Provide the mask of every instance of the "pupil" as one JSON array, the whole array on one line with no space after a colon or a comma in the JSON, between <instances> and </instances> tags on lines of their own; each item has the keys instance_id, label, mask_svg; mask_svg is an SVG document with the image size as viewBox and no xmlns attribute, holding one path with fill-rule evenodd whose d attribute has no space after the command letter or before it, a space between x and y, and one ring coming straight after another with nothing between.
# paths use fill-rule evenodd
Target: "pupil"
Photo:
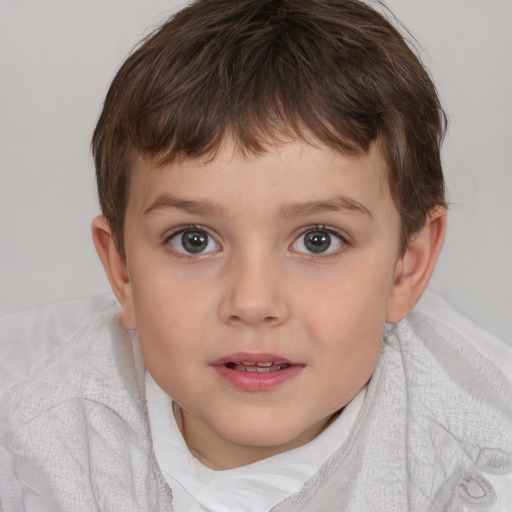
<instances>
[{"instance_id":1,"label":"pupil","mask_svg":"<svg viewBox=\"0 0 512 512\"><path fill-rule=\"evenodd\" d=\"M188 252L193 253L198 253L202 251L207 247L208 241L207 234L202 231L188 231L182 234L182 242L183 246Z\"/></svg>"},{"instance_id":2,"label":"pupil","mask_svg":"<svg viewBox=\"0 0 512 512\"><path fill-rule=\"evenodd\" d=\"M328 232L322 231L312 231L306 234L304 243L308 250L315 253L321 253L327 250L331 243L331 238Z\"/></svg>"}]
</instances>

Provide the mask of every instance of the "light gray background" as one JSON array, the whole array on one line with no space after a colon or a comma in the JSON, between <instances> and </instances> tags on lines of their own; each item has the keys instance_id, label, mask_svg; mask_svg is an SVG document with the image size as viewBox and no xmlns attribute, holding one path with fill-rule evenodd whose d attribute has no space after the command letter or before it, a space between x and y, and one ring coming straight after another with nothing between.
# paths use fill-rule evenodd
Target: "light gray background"
<instances>
[{"instance_id":1,"label":"light gray background","mask_svg":"<svg viewBox=\"0 0 512 512\"><path fill-rule=\"evenodd\" d=\"M157 0L0 0L0 314L57 300L107 292L109 288L90 239L90 220L98 213L92 159L89 153L89 142L106 90L115 72L136 42L181 2ZM421 44L423 60L432 72L451 122L444 148L444 163L451 205L448 238L431 287L485 328L512 343L512 150L512 0L387 0L388 5Z\"/></svg>"}]
</instances>

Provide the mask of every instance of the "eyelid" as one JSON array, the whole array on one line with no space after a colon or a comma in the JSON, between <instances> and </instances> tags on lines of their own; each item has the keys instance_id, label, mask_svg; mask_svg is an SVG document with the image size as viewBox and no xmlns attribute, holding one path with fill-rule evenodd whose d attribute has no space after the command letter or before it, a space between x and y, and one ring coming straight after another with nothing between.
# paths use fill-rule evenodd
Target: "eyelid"
<instances>
[{"instance_id":1,"label":"eyelid","mask_svg":"<svg viewBox=\"0 0 512 512\"><path fill-rule=\"evenodd\" d=\"M201 225L197 224L188 224L184 225L180 225L173 228L172 228L165 233L164 238L168 239L177 234L182 233L188 231L199 230L203 230L209 233L209 229Z\"/></svg>"},{"instance_id":2,"label":"eyelid","mask_svg":"<svg viewBox=\"0 0 512 512\"><path fill-rule=\"evenodd\" d=\"M199 224L187 224L185 225L180 225L170 229L166 231L163 237L165 241L169 240L172 237L180 233L185 233L183 232L190 231L199 230L204 231L217 241L218 236L214 234L213 230L203 225Z\"/></svg>"},{"instance_id":3,"label":"eyelid","mask_svg":"<svg viewBox=\"0 0 512 512\"><path fill-rule=\"evenodd\" d=\"M335 234L337 236L341 239L346 243L348 243L349 239L348 235L344 233L341 229L328 225L322 224L313 224L300 228L294 239L296 239L301 236L311 231L324 231Z\"/></svg>"}]
</instances>

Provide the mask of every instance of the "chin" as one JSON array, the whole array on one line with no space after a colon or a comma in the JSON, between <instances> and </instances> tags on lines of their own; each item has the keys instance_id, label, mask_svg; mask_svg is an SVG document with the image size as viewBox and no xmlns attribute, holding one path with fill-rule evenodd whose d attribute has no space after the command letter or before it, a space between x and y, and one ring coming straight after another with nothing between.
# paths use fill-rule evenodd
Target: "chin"
<instances>
[{"instance_id":1,"label":"chin","mask_svg":"<svg viewBox=\"0 0 512 512\"><path fill-rule=\"evenodd\" d=\"M250 421L242 423L233 422L220 432L219 435L229 442L235 444L250 447L270 448L283 446L282 451L297 447L308 442L316 436L319 431L318 427L301 429L299 421L291 422L283 422L282 416L278 418L274 418L271 422Z\"/></svg>"}]
</instances>

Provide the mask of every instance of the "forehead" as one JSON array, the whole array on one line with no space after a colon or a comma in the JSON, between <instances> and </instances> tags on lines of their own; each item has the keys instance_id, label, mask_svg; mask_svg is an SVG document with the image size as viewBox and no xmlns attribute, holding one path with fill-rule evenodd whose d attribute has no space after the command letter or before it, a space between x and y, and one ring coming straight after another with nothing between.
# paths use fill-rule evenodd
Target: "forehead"
<instances>
[{"instance_id":1,"label":"forehead","mask_svg":"<svg viewBox=\"0 0 512 512\"><path fill-rule=\"evenodd\" d=\"M266 151L257 155L244 153L228 140L213 156L176 161L160 166L150 160L139 156L135 159L129 194L128 209L134 208L142 213L153 207L163 197L170 195L186 200L200 200L221 202L225 210L235 206L239 209L274 207L284 203L320 201L341 195L349 202L372 205L376 205L390 196L385 161L377 144L373 144L368 152L351 155L343 154L319 144L311 144L299 139L267 146ZM237 200L244 195L245 203Z\"/></svg>"}]
</instances>

